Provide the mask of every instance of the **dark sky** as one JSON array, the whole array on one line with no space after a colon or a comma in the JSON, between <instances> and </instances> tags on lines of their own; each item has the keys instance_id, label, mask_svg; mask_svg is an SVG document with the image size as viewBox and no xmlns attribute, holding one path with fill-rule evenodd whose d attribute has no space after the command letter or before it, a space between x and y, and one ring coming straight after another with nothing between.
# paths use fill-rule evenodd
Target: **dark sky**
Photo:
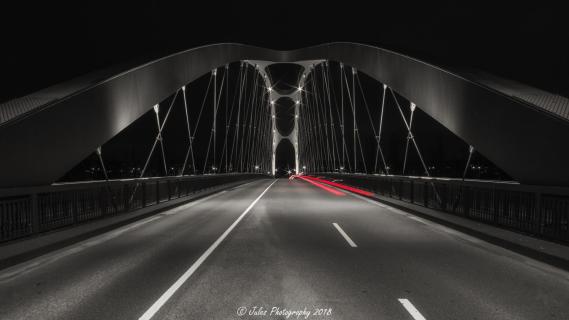
<instances>
[{"instance_id":1,"label":"dark sky","mask_svg":"<svg viewBox=\"0 0 569 320\"><path fill-rule=\"evenodd\" d=\"M238 42L280 49L292 49L332 41L355 41L391 48L435 63L475 67L518 80L558 93L569 95L569 43L562 8L547 7L537 0L528 5L520 1L508 6L475 2L467 3L454 1L418 4L403 3L399 1L352 1L312 3L296 2L191 1L180 2L152 1L140 1L129 3L90 1L77 1L72 4L39 4L26 2L10 7L4 6L0 20L2 48L1 55L2 85L0 101L4 101L99 68L135 60L144 60L203 44L219 42Z\"/></svg>"},{"instance_id":2,"label":"dark sky","mask_svg":"<svg viewBox=\"0 0 569 320\"><path fill-rule=\"evenodd\" d=\"M0 61L1 78L0 102L15 98L92 71L115 65L142 62L178 51L201 45L220 42L237 42L277 49L293 49L334 41L358 42L389 48L440 65L476 68L538 87L556 93L569 96L569 38L562 8L544 5L540 2L503 4L475 2L467 3L452 1L416 4L393 1L290 2L196 1L175 2L157 1L140 1L129 3L93 1L87 2L77 1L72 4L39 4L27 2L3 8L0 23L1 42ZM437 139L446 143L454 138L425 117L425 133L449 137ZM456 147L438 151L436 146L430 149L446 161L455 161L456 155L446 156L445 152L465 149L464 142L456 141ZM393 132L394 137L404 136L404 132ZM394 138L389 140L400 146L400 141ZM462 155L458 162L463 163Z\"/></svg>"}]
</instances>

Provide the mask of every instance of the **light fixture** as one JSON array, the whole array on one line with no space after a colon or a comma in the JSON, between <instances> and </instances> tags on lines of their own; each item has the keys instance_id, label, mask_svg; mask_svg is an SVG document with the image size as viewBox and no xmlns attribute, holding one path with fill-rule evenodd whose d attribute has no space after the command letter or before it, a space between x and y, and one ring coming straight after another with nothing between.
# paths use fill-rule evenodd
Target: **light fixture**
<instances>
[{"instance_id":1,"label":"light fixture","mask_svg":"<svg viewBox=\"0 0 569 320\"><path fill-rule=\"evenodd\" d=\"M275 103L274 99L273 101L270 102L272 106L273 105L275 104Z\"/></svg>"},{"instance_id":2,"label":"light fixture","mask_svg":"<svg viewBox=\"0 0 569 320\"><path fill-rule=\"evenodd\" d=\"M268 86L270 87L267 88L268 92L272 92L273 88L272 90L272 87Z\"/></svg>"},{"instance_id":3,"label":"light fixture","mask_svg":"<svg viewBox=\"0 0 569 320\"><path fill-rule=\"evenodd\" d=\"M383 89L386 90L387 89L387 85L385 84L383 84Z\"/></svg>"},{"instance_id":4,"label":"light fixture","mask_svg":"<svg viewBox=\"0 0 569 320\"><path fill-rule=\"evenodd\" d=\"M153 108L156 114L157 113L158 115L159 109L159 104L157 104L153 106Z\"/></svg>"},{"instance_id":5,"label":"light fixture","mask_svg":"<svg viewBox=\"0 0 569 320\"><path fill-rule=\"evenodd\" d=\"M186 89L186 87L184 86L182 86L182 91L185 91Z\"/></svg>"},{"instance_id":6,"label":"light fixture","mask_svg":"<svg viewBox=\"0 0 569 320\"><path fill-rule=\"evenodd\" d=\"M295 102L296 105L299 105L300 103L299 99L298 101L297 99Z\"/></svg>"},{"instance_id":7,"label":"light fixture","mask_svg":"<svg viewBox=\"0 0 569 320\"><path fill-rule=\"evenodd\" d=\"M416 107L416 104L412 102L411 103L411 107L410 105L411 109L411 112L414 112Z\"/></svg>"}]
</instances>

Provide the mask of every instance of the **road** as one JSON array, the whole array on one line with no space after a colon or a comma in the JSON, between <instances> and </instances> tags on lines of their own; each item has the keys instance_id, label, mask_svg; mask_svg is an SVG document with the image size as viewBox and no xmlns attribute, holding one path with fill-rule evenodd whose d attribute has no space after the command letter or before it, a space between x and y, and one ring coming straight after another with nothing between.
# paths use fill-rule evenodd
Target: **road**
<instances>
[{"instance_id":1,"label":"road","mask_svg":"<svg viewBox=\"0 0 569 320\"><path fill-rule=\"evenodd\" d=\"M0 319L288 319L344 319L569 319L569 273L552 267L437 224L349 193L325 189L302 180L267 179L234 188L139 221L0 272Z\"/></svg>"}]
</instances>

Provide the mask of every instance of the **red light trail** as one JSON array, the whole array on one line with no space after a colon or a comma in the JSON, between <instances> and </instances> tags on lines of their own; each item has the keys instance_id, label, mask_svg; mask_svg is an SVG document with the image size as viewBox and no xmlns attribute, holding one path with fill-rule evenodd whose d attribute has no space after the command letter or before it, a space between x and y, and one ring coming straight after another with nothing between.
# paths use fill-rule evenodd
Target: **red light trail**
<instances>
[{"instance_id":1,"label":"red light trail","mask_svg":"<svg viewBox=\"0 0 569 320\"><path fill-rule=\"evenodd\" d=\"M301 176L297 176L297 178L301 179L314 185L331 193L337 196L345 196L345 193L329 187L320 183L315 182L310 179L306 179L309 177Z\"/></svg>"},{"instance_id":2,"label":"red light trail","mask_svg":"<svg viewBox=\"0 0 569 320\"><path fill-rule=\"evenodd\" d=\"M369 197L373 196L373 193L349 186L339 183L319 178L310 176L302 176L303 180L308 181L314 181L318 182L332 186L348 191L364 196Z\"/></svg>"}]
</instances>

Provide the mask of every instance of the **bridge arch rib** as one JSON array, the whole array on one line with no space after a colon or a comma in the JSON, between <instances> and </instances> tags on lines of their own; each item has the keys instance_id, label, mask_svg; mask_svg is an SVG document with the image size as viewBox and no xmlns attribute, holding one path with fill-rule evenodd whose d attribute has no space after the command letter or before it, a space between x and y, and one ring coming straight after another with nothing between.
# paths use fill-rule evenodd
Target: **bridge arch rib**
<instances>
[{"instance_id":1,"label":"bridge arch rib","mask_svg":"<svg viewBox=\"0 0 569 320\"><path fill-rule=\"evenodd\" d=\"M216 44L183 51L117 74L110 74L101 81L87 84L67 83L75 88L52 101L39 105L0 124L0 187L43 185L53 183L75 165L158 103L182 87L215 68L238 60L257 60L286 63L322 59L339 61L354 67L391 88L414 103L433 118L468 143L520 183L569 186L569 174L563 174L569 161L569 148L564 148L569 132L569 121L523 101L516 99L454 73L410 57L377 47L353 43L331 43L292 51L278 51L238 44Z\"/></svg>"}]
</instances>

